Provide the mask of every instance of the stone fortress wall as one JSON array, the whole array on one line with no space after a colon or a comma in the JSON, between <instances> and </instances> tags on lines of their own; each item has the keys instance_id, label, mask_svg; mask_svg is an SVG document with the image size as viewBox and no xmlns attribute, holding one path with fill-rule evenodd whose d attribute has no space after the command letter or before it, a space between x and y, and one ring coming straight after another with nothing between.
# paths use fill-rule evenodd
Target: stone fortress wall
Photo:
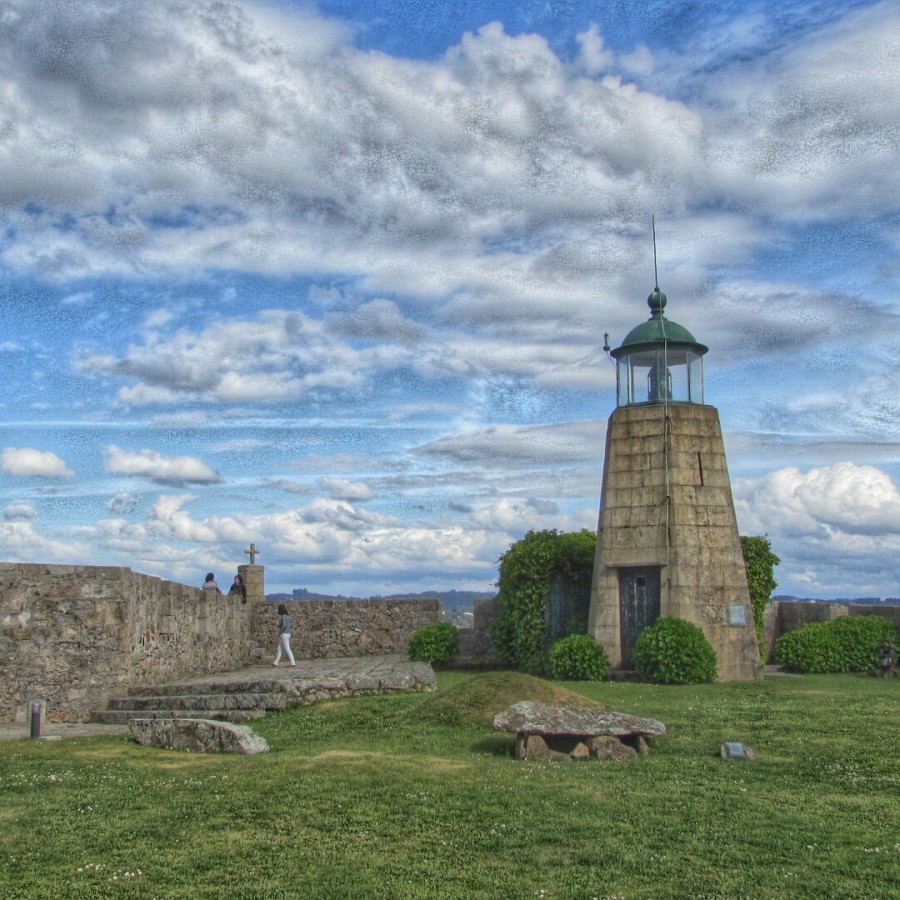
<instances>
[{"instance_id":1,"label":"stone fortress wall","mask_svg":"<svg viewBox=\"0 0 900 900\"><path fill-rule=\"evenodd\" d=\"M415 631L441 621L442 610L440 600L360 600L283 601L292 619L293 629L291 645L295 657L301 659L344 658L406 654L410 637ZM251 614L251 631L256 645L251 652L255 660L271 662L278 642L278 624L277 603L254 604Z\"/></svg>"},{"instance_id":2,"label":"stone fortress wall","mask_svg":"<svg viewBox=\"0 0 900 900\"><path fill-rule=\"evenodd\" d=\"M0 563L0 721L27 721L31 701L44 700L50 721L87 721L91 711L133 686L160 684L189 677L227 671L271 659L277 642L277 605L264 602L264 567L256 565L238 566L248 588L248 604L228 595L209 597L198 588L114 567ZM297 658L406 654L411 633L441 619L441 606L438 600L393 601L287 602L296 633L292 643Z\"/></svg>"}]
</instances>

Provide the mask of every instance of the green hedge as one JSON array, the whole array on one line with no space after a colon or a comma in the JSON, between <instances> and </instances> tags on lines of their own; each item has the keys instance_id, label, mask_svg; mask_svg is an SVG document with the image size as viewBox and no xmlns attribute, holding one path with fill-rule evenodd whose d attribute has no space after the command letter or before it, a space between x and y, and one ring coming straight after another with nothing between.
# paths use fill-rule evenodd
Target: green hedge
<instances>
[{"instance_id":1,"label":"green hedge","mask_svg":"<svg viewBox=\"0 0 900 900\"><path fill-rule=\"evenodd\" d=\"M440 622L422 629L411 635L409 642L409 660L431 663L438 662L449 662L456 656L459 650L459 636L456 627L448 622Z\"/></svg>"},{"instance_id":2,"label":"green hedge","mask_svg":"<svg viewBox=\"0 0 900 900\"><path fill-rule=\"evenodd\" d=\"M871 670L875 665L877 658L876 649L880 644L896 642L898 638L897 632L891 623L877 615L865 616L854 616L846 615L832 621L820 623L812 623L783 635L775 641L775 659L779 664L792 671L811 673L840 673Z\"/></svg>"}]
</instances>

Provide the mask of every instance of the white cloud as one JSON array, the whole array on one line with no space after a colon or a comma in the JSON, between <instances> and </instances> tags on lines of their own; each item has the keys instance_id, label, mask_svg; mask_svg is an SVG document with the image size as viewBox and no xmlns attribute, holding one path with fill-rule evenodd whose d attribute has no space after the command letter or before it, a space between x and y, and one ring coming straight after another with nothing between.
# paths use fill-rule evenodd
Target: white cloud
<instances>
[{"instance_id":1,"label":"white cloud","mask_svg":"<svg viewBox=\"0 0 900 900\"><path fill-rule=\"evenodd\" d=\"M426 335L426 330L421 326L403 317L395 303L387 300L374 300L360 306L354 313L343 313L330 317L329 327L339 334L371 341L393 341L414 342L420 340Z\"/></svg>"},{"instance_id":2,"label":"white cloud","mask_svg":"<svg viewBox=\"0 0 900 900\"><path fill-rule=\"evenodd\" d=\"M872 466L844 462L804 472L797 468L782 469L756 479L736 480L734 486L735 501L741 532L745 534L768 534L775 552L783 559L782 568L795 581L808 584L814 595L860 596L873 594L873 586L884 582L886 561L900 553L900 489L886 473Z\"/></svg>"},{"instance_id":3,"label":"white cloud","mask_svg":"<svg viewBox=\"0 0 900 900\"><path fill-rule=\"evenodd\" d=\"M138 452L123 450L112 444L104 448L105 467L108 472L117 475L146 478L158 484L181 485L190 483L209 484L221 481L220 475L199 459L186 456L164 456L158 452L150 449L144 449Z\"/></svg>"},{"instance_id":4,"label":"white cloud","mask_svg":"<svg viewBox=\"0 0 900 900\"><path fill-rule=\"evenodd\" d=\"M56 540L36 530L31 520L18 519L0 524L0 555L7 562L33 562L37 560L60 563L81 564L93 558L92 543L68 536L61 540Z\"/></svg>"},{"instance_id":5,"label":"white cloud","mask_svg":"<svg viewBox=\"0 0 900 900\"><path fill-rule=\"evenodd\" d=\"M3 518L8 521L33 521L37 519L38 515L37 511L32 504L22 501L10 504L3 509Z\"/></svg>"},{"instance_id":6,"label":"white cloud","mask_svg":"<svg viewBox=\"0 0 900 900\"><path fill-rule=\"evenodd\" d=\"M57 454L29 448L20 448L6 447L0 455L0 469L4 474L22 477L38 477L60 479L72 478L74 474Z\"/></svg>"},{"instance_id":7,"label":"white cloud","mask_svg":"<svg viewBox=\"0 0 900 900\"><path fill-rule=\"evenodd\" d=\"M603 424L598 422L577 422L554 426L536 426L532 427L498 426L476 431L466 432L438 439L419 448L418 452L431 456L445 457L462 464L476 463L484 467L535 467L596 460L601 453L604 430Z\"/></svg>"},{"instance_id":8,"label":"white cloud","mask_svg":"<svg viewBox=\"0 0 900 900\"><path fill-rule=\"evenodd\" d=\"M324 490L334 499L358 502L369 500L374 496L369 486L363 482L352 482L347 480L335 478L321 478L319 482L320 487Z\"/></svg>"},{"instance_id":9,"label":"white cloud","mask_svg":"<svg viewBox=\"0 0 900 900\"><path fill-rule=\"evenodd\" d=\"M592 24L588 30L577 35L576 39L580 46L579 62L588 75L594 76L609 69L615 61L615 54L604 47L604 40L596 25Z\"/></svg>"},{"instance_id":10,"label":"white cloud","mask_svg":"<svg viewBox=\"0 0 900 900\"><path fill-rule=\"evenodd\" d=\"M8 206L36 200L43 208L13 213L18 240L4 249L6 264L55 279L96 273L185 272L228 264L249 271L351 272L376 282L441 277L445 260L461 254L458 279L474 255L504 259L480 243L514 232L536 246L557 239L561 221L597 224L603 215L644 216L649 206L680 205L688 185L702 173L698 165L699 118L682 105L640 92L611 78L601 84L569 72L539 35L508 36L497 22L467 36L441 60L417 64L343 46L334 23L305 19L311 37L297 50L296 30L271 33L272 18L258 7L196 1L138 7L133 11L91 5L88 15L62 4L14 4L13 23L0 38L0 79L18 87L7 94L7 119L16 123L17 139L0 158L0 168L18 176L4 181ZM597 29L583 38L592 66L604 56ZM62 204L73 216L66 230L56 227ZM149 57L147 48L165 44L168 53ZM57 31L68 35L64 46L53 38Z\"/></svg>"}]
</instances>

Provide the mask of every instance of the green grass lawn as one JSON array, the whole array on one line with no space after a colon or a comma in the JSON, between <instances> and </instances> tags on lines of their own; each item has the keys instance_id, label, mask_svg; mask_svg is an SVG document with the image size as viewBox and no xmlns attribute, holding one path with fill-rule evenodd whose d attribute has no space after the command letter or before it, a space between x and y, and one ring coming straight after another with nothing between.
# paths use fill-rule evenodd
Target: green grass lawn
<instances>
[{"instance_id":1,"label":"green grass lawn","mask_svg":"<svg viewBox=\"0 0 900 900\"><path fill-rule=\"evenodd\" d=\"M751 684L669 687L634 684L566 685L614 710L661 719L669 728L650 756L629 762L517 763L510 754L514 736L493 732L487 722L492 711L469 674L443 672L440 696L409 694L358 699L285 711L253 725L270 742L271 752L257 756L199 755L141 747L125 737L0 743L0 897L83 898L596 898L900 898L900 683L858 676L782 676ZM753 761L722 761L717 752L725 740L744 742L757 753ZM447 715L447 698L465 708L464 716ZM478 696L483 709L473 711L465 697Z\"/></svg>"}]
</instances>

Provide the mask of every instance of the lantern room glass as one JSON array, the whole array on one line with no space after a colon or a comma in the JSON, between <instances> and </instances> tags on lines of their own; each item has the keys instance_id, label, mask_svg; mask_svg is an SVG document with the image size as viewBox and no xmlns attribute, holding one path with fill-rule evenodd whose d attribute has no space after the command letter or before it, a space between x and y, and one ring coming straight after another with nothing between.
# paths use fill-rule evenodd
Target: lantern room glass
<instances>
[{"instance_id":1,"label":"lantern room glass","mask_svg":"<svg viewBox=\"0 0 900 900\"><path fill-rule=\"evenodd\" d=\"M665 346L657 347L643 347L622 354L617 360L617 402L619 406L670 402L704 404L702 355L690 349Z\"/></svg>"}]
</instances>

